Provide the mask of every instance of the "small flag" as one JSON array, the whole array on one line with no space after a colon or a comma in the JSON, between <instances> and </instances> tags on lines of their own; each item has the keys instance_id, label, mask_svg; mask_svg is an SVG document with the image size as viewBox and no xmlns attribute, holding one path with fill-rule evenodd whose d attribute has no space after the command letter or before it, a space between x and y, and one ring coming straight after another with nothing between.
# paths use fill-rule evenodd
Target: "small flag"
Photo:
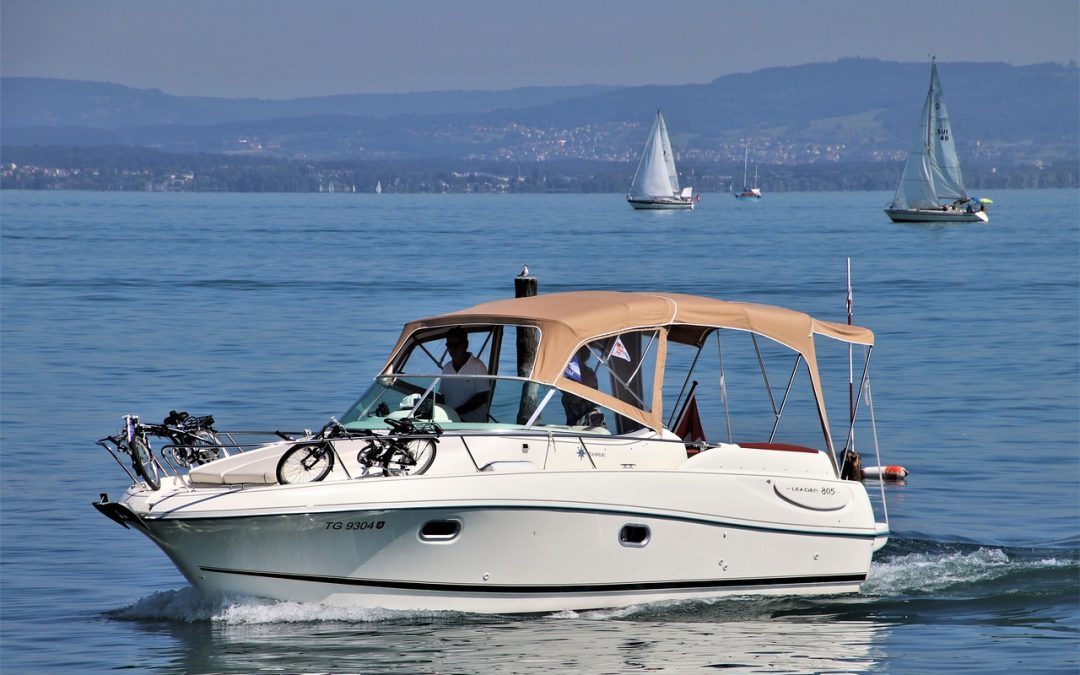
<instances>
[{"instance_id":1,"label":"small flag","mask_svg":"<svg viewBox=\"0 0 1080 675\"><path fill-rule=\"evenodd\" d=\"M695 394L691 394L691 396L683 410L683 413L673 429L673 433L682 439L685 443L705 442L707 440L705 434L700 418Z\"/></svg>"},{"instance_id":2,"label":"small flag","mask_svg":"<svg viewBox=\"0 0 1080 675\"><path fill-rule=\"evenodd\" d=\"M610 352L609 357L614 357L622 359L628 362L633 362L630 354L622 342L620 337L616 337L615 343L613 345Z\"/></svg>"},{"instance_id":3,"label":"small flag","mask_svg":"<svg viewBox=\"0 0 1080 675\"><path fill-rule=\"evenodd\" d=\"M571 380L579 383L582 381L581 368L576 354L571 360L564 371L563 376Z\"/></svg>"}]
</instances>

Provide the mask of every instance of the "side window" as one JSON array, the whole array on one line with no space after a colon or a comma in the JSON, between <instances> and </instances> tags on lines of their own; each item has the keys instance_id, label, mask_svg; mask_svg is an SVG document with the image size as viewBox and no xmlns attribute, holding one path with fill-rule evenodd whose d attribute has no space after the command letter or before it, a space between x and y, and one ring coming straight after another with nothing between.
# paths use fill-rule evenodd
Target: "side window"
<instances>
[{"instance_id":1,"label":"side window","mask_svg":"<svg viewBox=\"0 0 1080 675\"><path fill-rule=\"evenodd\" d=\"M430 336L412 343L406 350L405 356L399 359L393 371L401 374L432 375L438 374L442 368L442 364L446 359L447 352L444 342L444 338L434 338Z\"/></svg>"},{"instance_id":2,"label":"side window","mask_svg":"<svg viewBox=\"0 0 1080 675\"><path fill-rule=\"evenodd\" d=\"M569 363L563 376L596 389L644 411L651 411L658 335L657 331L633 331L591 342L579 350ZM631 431L638 425L620 417L615 423L620 433Z\"/></svg>"},{"instance_id":3,"label":"side window","mask_svg":"<svg viewBox=\"0 0 1080 675\"><path fill-rule=\"evenodd\" d=\"M530 326L504 326L502 330L502 334L499 343L499 355L496 374L501 376L514 377L527 377L531 375L540 339L540 332L537 328Z\"/></svg>"},{"instance_id":4,"label":"side window","mask_svg":"<svg viewBox=\"0 0 1080 675\"><path fill-rule=\"evenodd\" d=\"M402 374L425 375L438 375L451 359L447 346L450 331L456 327L448 327L426 331L413 337L413 342L407 349L405 356L397 362L395 372ZM497 347L502 330L502 326L464 326L460 328L465 331L466 350L481 361L487 369L492 365L492 353Z\"/></svg>"}]
</instances>

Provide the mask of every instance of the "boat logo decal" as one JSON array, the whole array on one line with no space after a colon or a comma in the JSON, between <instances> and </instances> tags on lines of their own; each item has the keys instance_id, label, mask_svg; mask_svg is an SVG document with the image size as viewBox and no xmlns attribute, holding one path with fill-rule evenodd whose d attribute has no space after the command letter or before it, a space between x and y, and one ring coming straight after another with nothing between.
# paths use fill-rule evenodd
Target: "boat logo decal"
<instances>
[{"instance_id":1,"label":"boat logo decal","mask_svg":"<svg viewBox=\"0 0 1080 675\"><path fill-rule=\"evenodd\" d=\"M773 482L774 490L780 498L794 505L804 508L821 511L830 511L842 509L851 501L851 492L846 486L807 481L784 479L778 479Z\"/></svg>"}]
</instances>

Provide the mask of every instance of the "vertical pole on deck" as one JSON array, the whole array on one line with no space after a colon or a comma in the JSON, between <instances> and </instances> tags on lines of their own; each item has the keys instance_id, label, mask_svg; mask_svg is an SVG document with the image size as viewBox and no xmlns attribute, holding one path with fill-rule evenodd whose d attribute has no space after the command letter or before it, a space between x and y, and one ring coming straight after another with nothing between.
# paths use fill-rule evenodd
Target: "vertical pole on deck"
<instances>
[{"instance_id":1,"label":"vertical pole on deck","mask_svg":"<svg viewBox=\"0 0 1080 675\"><path fill-rule=\"evenodd\" d=\"M531 328L517 328L516 332L517 362L517 376L526 377L530 376L535 360L538 344L538 331ZM532 382L527 382L522 388L517 423L522 425L527 423L535 411L538 404L538 386ZM523 267L521 274L514 278L515 298L531 297L538 295L538 279L528 274L527 267Z\"/></svg>"},{"instance_id":2,"label":"vertical pole on deck","mask_svg":"<svg viewBox=\"0 0 1080 675\"><path fill-rule=\"evenodd\" d=\"M853 426L855 413L853 389L853 346L850 342L848 346L849 352L849 424ZM853 323L853 298L851 274L851 263L850 258L847 258L847 296L846 300L847 318L847 323L850 327ZM851 450L854 450L854 434L852 429L849 433L851 437L852 445Z\"/></svg>"}]
</instances>

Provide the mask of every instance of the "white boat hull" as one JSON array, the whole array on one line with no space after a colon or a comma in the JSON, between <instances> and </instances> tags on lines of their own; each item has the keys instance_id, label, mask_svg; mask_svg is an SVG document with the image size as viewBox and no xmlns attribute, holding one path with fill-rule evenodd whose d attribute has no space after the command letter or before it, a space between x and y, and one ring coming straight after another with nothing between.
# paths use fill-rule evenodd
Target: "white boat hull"
<instances>
[{"instance_id":1,"label":"white boat hull","mask_svg":"<svg viewBox=\"0 0 1080 675\"><path fill-rule=\"evenodd\" d=\"M893 222L981 222L986 223L990 219L985 211L970 212L959 210L907 209L885 209L886 213Z\"/></svg>"},{"instance_id":2,"label":"white boat hull","mask_svg":"<svg viewBox=\"0 0 1080 675\"><path fill-rule=\"evenodd\" d=\"M691 210L695 207L693 199L670 198L642 199L633 199L628 197L627 200L632 207L636 210Z\"/></svg>"},{"instance_id":3,"label":"white boat hull","mask_svg":"<svg viewBox=\"0 0 1080 675\"><path fill-rule=\"evenodd\" d=\"M666 600L704 598L735 594L809 594L855 592L867 575L873 550L883 542L862 486L849 481L777 478L698 472L583 471L362 480L247 489L181 490L168 494L131 491L123 506L140 517L127 521L142 530L166 552L193 585L209 593L238 593L289 601L383 607L388 609L515 613L603 608ZM459 533L451 539L424 540L419 533L431 521L459 523ZM640 544L619 542L626 525L647 528L647 539ZM839 495L829 498L805 497L818 493ZM795 499L782 497L782 490L794 491ZM308 504L336 505L315 509Z\"/></svg>"}]
</instances>

